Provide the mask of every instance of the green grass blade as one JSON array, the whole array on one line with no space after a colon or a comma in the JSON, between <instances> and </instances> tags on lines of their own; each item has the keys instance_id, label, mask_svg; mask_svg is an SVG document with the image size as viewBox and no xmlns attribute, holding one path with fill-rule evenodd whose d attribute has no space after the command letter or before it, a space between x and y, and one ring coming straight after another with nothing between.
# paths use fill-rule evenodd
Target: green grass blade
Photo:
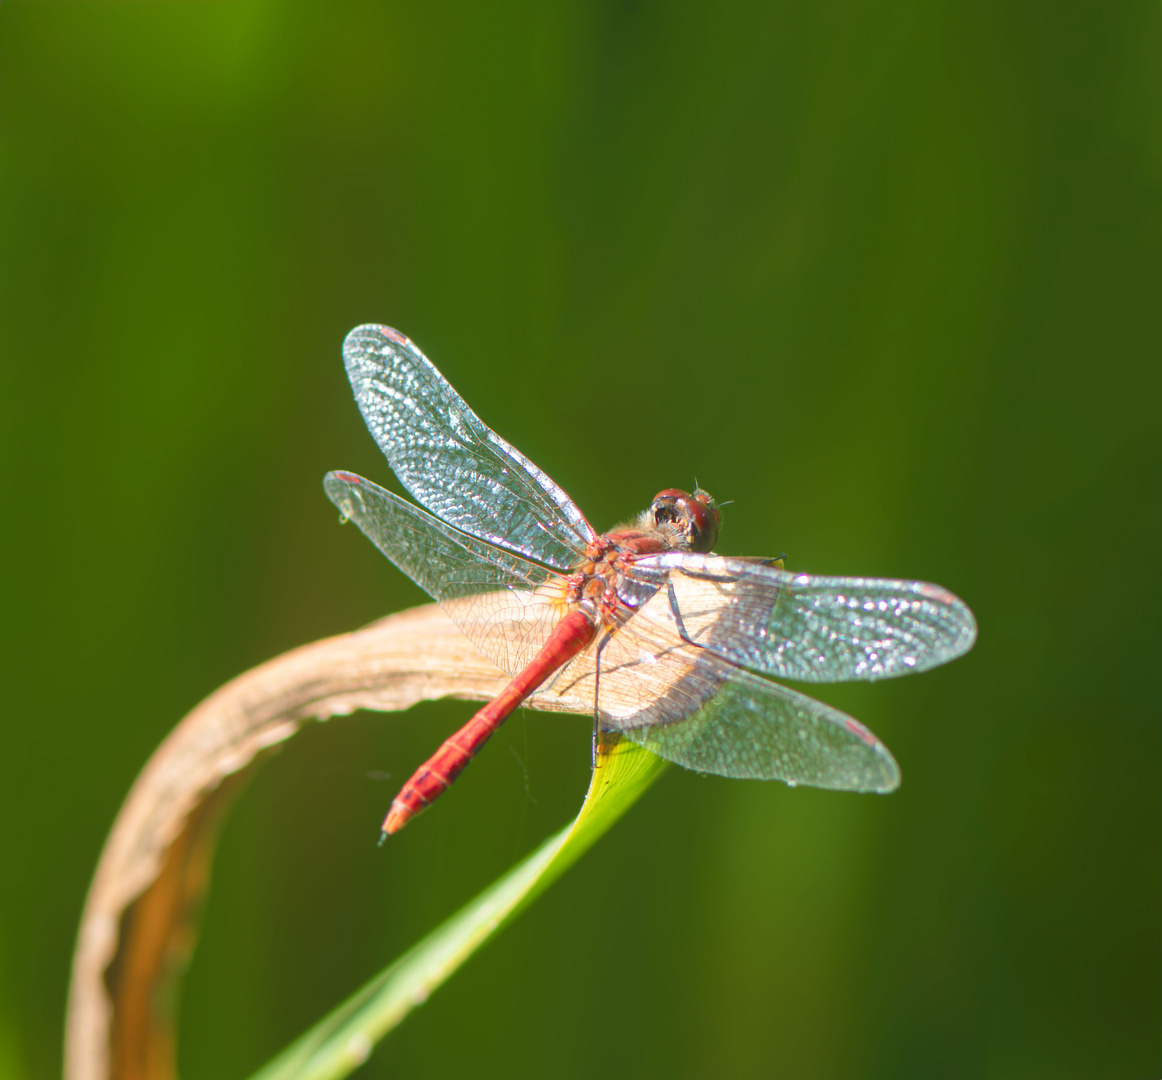
<instances>
[{"instance_id":1,"label":"green grass blade","mask_svg":"<svg viewBox=\"0 0 1162 1080\"><path fill-rule=\"evenodd\" d=\"M573 823L550 839L436 930L424 938L252 1077L256 1080L328 1080L345 1076L365 1061L374 1045L421 1003L472 954L577 860L621 815L663 770L666 762L625 740L608 743L599 754L585 802Z\"/></svg>"}]
</instances>

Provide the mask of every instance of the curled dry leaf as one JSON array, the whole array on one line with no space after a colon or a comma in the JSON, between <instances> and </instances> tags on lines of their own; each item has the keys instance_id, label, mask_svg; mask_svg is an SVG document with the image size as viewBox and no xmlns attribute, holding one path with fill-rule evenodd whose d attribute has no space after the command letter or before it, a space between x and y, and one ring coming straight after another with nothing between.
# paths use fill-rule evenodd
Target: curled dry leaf
<instances>
[{"instance_id":1,"label":"curled dry leaf","mask_svg":"<svg viewBox=\"0 0 1162 1080\"><path fill-rule=\"evenodd\" d=\"M164 1008L194 941L193 911L205 890L218 825L227 806L262 753L293 735L305 721L346 714L360 708L385 711L405 709L421 701L447 697L481 700L493 697L507 681L436 606L430 605L386 618L364 629L298 648L232 680L194 709L163 742L135 781L106 842L85 906L73 966L66 1027L65 1080L168 1080L174 1076L173 1018ZM568 711L588 711L592 705L567 695L531 705Z\"/></svg>"}]
</instances>

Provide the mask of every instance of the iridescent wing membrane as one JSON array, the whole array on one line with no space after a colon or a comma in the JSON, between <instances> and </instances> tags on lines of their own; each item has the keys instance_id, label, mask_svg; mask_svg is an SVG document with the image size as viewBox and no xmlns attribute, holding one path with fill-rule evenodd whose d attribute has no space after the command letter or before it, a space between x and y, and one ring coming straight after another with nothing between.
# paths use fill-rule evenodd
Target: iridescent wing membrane
<instances>
[{"instance_id":1,"label":"iridescent wing membrane","mask_svg":"<svg viewBox=\"0 0 1162 1080\"><path fill-rule=\"evenodd\" d=\"M442 520L473 536L520 553L559 569L569 569L596 534L574 503L542 470L480 421L442 375L404 335L386 326L367 325L354 329L344 341L344 359L354 394L368 427L405 489Z\"/></svg>"},{"instance_id":2,"label":"iridescent wing membrane","mask_svg":"<svg viewBox=\"0 0 1162 1080\"><path fill-rule=\"evenodd\" d=\"M948 662L970 649L976 637L976 622L966 604L941 587L917 581L819 576L793 573L749 559L676 553L644 557L636 566L665 573L668 593L680 635L730 661L762 673L803 682L868 681L920 671Z\"/></svg>"},{"instance_id":3,"label":"iridescent wing membrane","mask_svg":"<svg viewBox=\"0 0 1162 1080\"><path fill-rule=\"evenodd\" d=\"M899 770L889 751L871 732L841 711L744 669L681 637L666 586L597 649L578 657L543 695L559 693L597 701L602 723L667 760L694 770L739 778L775 779L827 788L866 791L890 791L899 784Z\"/></svg>"},{"instance_id":4,"label":"iridescent wing membrane","mask_svg":"<svg viewBox=\"0 0 1162 1080\"><path fill-rule=\"evenodd\" d=\"M656 594L605 647L600 662L600 703L603 716L612 708L607 724L658 755L691 769L736 777L771 778L829 788L885 792L898 786L899 770L889 751L871 732L848 715L752 672L811 682L871 680L934 667L967 652L975 640L976 625L968 606L944 589L921 582L792 574L754 560L671 552L635 560L632 576L657 584Z\"/></svg>"},{"instance_id":5,"label":"iridescent wing membrane","mask_svg":"<svg viewBox=\"0 0 1162 1080\"><path fill-rule=\"evenodd\" d=\"M857 720L753 672L812 682L887 677L944 663L970 648L976 631L970 611L954 596L926 583L794 575L754 560L674 553L638 558L629 569L627 587L645 602L626 622L575 659L535 697L593 702L603 723L665 758L699 771L836 788L885 791L898 785L898 769L888 750ZM522 670L544 643L563 610L562 576L596 534L577 507L545 473L484 425L411 342L388 327L364 326L350 333L343 349L352 386L369 427L402 483L436 517L352 473L330 473L324 482L329 497L392 561L437 600L481 651L511 675Z\"/></svg>"},{"instance_id":6,"label":"iridescent wing membrane","mask_svg":"<svg viewBox=\"0 0 1162 1080\"><path fill-rule=\"evenodd\" d=\"M331 472L324 478L325 491L346 519L351 520L400 569L437 601L484 655L511 676L524 669L544 643L556 621L551 604L561 591L551 586L560 576L545 567L463 533L366 479L347 472Z\"/></svg>"}]
</instances>

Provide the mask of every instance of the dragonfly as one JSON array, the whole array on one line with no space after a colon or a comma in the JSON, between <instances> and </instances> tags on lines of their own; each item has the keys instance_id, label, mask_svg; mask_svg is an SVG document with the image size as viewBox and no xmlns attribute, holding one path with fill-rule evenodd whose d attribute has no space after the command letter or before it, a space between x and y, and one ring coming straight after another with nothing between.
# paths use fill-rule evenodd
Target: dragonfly
<instances>
[{"instance_id":1,"label":"dragonfly","mask_svg":"<svg viewBox=\"0 0 1162 1080\"><path fill-rule=\"evenodd\" d=\"M699 772L865 792L889 792L899 785L899 767L884 744L856 719L777 680L806 683L880 679L918 672L952 660L972 648L976 620L965 603L941 586L915 581L791 573L780 559L715 555L721 508L705 490L663 489L635 520L599 534L560 485L477 417L437 369L406 336L387 326L368 324L352 330L343 343L346 370L363 418L398 479L419 506L349 471L330 472L323 483L330 499L392 562L437 601L477 648L512 680L418 768L395 797L382 826L381 844L446 790L508 716L526 702L583 701L593 710L595 736L611 731L669 761Z\"/></svg>"}]
</instances>

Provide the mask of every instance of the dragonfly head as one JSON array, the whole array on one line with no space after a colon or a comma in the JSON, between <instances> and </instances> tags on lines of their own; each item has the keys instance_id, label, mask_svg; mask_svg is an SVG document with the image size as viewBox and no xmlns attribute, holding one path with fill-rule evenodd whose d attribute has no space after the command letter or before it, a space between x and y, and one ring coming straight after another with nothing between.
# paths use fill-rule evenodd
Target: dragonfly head
<instances>
[{"instance_id":1,"label":"dragonfly head","mask_svg":"<svg viewBox=\"0 0 1162 1080\"><path fill-rule=\"evenodd\" d=\"M692 495L679 489L667 489L657 493L647 514L654 527L674 538L676 549L699 553L711 552L717 540L719 527L719 517L714 501L707 491L697 488Z\"/></svg>"}]
</instances>

